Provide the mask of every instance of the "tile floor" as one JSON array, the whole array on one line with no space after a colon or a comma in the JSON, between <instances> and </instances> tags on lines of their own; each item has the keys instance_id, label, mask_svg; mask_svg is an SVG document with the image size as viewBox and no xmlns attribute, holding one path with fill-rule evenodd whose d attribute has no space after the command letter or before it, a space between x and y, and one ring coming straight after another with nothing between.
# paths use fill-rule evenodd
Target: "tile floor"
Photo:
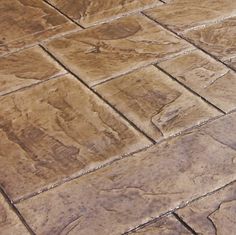
<instances>
[{"instance_id":1,"label":"tile floor","mask_svg":"<svg viewBox=\"0 0 236 235\"><path fill-rule=\"evenodd\" d=\"M27 0L0 1L0 215L0 235L22 235L26 234L47 235L113 235L130 234L153 235L236 235L236 225L236 1L226 0Z\"/></svg>"}]
</instances>

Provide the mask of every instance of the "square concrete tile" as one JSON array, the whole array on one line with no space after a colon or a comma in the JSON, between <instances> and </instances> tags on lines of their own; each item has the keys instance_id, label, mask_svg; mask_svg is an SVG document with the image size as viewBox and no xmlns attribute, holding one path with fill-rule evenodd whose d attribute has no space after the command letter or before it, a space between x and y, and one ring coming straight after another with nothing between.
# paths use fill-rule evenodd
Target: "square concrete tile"
<instances>
[{"instance_id":1,"label":"square concrete tile","mask_svg":"<svg viewBox=\"0 0 236 235\"><path fill-rule=\"evenodd\" d=\"M213 59L209 56L202 52L198 50L186 54L178 56L178 57L165 61L159 64L159 66L181 82L202 96L222 110L228 112L236 109L236 73L232 71L227 67Z\"/></svg>"},{"instance_id":2,"label":"square concrete tile","mask_svg":"<svg viewBox=\"0 0 236 235\"><path fill-rule=\"evenodd\" d=\"M188 91L168 76L153 66L148 67L129 74L112 80L95 87L96 91L129 119L134 123L148 135L157 141L165 137L171 136L191 127L199 124L211 118L221 114L214 108L208 105L202 100Z\"/></svg>"},{"instance_id":3,"label":"square concrete tile","mask_svg":"<svg viewBox=\"0 0 236 235\"><path fill-rule=\"evenodd\" d=\"M236 129L236 113L215 120L205 130L205 126L157 145L116 162L111 165L73 181L64 184L58 187L21 202L16 205L19 210L36 234L65 234L69 232L73 234L88 235L121 234L167 212L184 205L188 202L215 190L236 179L236 152L235 147L236 131L228 135L227 128ZM218 130L218 126L223 127Z\"/></svg>"},{"instance_id":4,"label":"square concrete tile","mask_svg":"<svg viewBox=\"0 0 236 235\"><path fill-rule=\"evenodd\" d=\"M62 12L78 22L83 26L86 27L96 24L104 22L124 15L130 13L137 11L140 11L144 9L152 7L163 4L158 0L141 0L143 1L137 0L90 0L91 1L83 0L76 0L78 1L70 0L46 0L50 3L62 11Z\"/></svg>"},{"instance_id":5,"label":"square concrete tile","mask_svg":"<svg viewBox=\"0 0 236 235\"><path fill-rule=\"evenodd\" d=\"M235 235L236 227L236 183L233 183L226 187L225 187L218 191L195 202L190 204L186 207L177 211L178 215L186 222L199 234L210 235L214 234L225 235Z\"/></svg>"},{"instance_id":6,"label":"square concrete tile","mask_svg":"<svg viewBox=\"0 0 236 235\"><path fill-rule=\"evenodd\" d=\"M42 49L38 46L11 54L7 56L0 57L0 95L2 95L16 90L51 78L66 73L66 71L60 66Z\"/></svg>"},{"instance_id":7,"label":"square concrete tile","mask_svg":"<svg viewBox=\"0 0 236 235\"><path fill-rule=\"evenodd\" d=\"M236 1L228 0L174 0L166 4L164 4L153 9L145 11L146 14L157 21L171 29L177 32L181 32L193 28L224 19L226 17L232 16L236 14Z\"/></svg>"},{"instance_id":8,"label":"square concrete tile","mask_svg":"<svg viewBox=\"0 0 236 235\"><path fill-rule=\"evenodd\" d=\"M0 3L0 29L1 33L0 38L0 55L11 51L20 48L24 47L28 45L37 43L37 42L62 33L76 29L79 29L79 27L67 20L64 16L60 14L52 8L47 4L40 0L2 0Z\"/></svg>"},{"instance_id":9,"label":"square concrete tile","mask_svg":"<svg viewBox=\"0 0 236 235\"><path fill-rule=\"evenodd\" d=\"M41 191L67 179L75 177L131 152L135 151L151 144L146 138L133 128L116 113L76 79L68 75L60 78L50 80L27 89L10 94L0 98L0 183L11 199L15 201Z\"/></svg>"},{"instance_id":10,"label":"square concrete tile","mask_svg":"<svg viewBox=\"0 0 236 235\"><path fill-rule=\"evenodd\" d=\"M192 46L159 26L147 18L141 15L135 15L133 16L125 17L111 22L54 40L45 45L49 51L63 63L67 67L77 75L90 86L94 85L130 71L137 68L153 63L164 60L173 56L184 52L184 51L192 49Z\"/></svg>"}]
</instances>

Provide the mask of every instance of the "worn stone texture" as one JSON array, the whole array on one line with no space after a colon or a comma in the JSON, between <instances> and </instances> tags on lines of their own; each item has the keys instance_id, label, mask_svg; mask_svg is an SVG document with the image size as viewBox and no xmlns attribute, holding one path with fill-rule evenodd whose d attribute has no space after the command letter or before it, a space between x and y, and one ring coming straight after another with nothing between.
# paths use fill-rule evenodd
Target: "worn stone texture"
<instances>
[{"instance_id":1,"label":"worn stone texture","mask_svg":"<svg viewBox=\"0 0 236 235\"><path fill-rule=\"evenodd\" d=\"M63 63L67 67L77 75L85 82L91 86L128 72L134 69L169 58L177 54L183 53L184 51L192 49L191 45L172 34L145 17L141 15L135 15L126 17L89 29L54 40L46 44L47 49Z\"/></svg>"},{"instance_id":2,"label":"worn stone texture","mask_svg":"<svg viewBox=\"0 0 236 235\"><path fill-rule=\"evenodd\" d=\"M159 0L141 0L143 1L137 0L95 0L97 1L91 0L48 0L48 1L67 15L78 22L85 27L104 22L114 18L120 17L125 14L130 13L153 7L162 4Z\"/></svg>"},{"instance_id":3,"label":"worn stone texture","mask_svg":"<svg viewBox=\"0 0 236 235\"><path fill-rule=\"evenodd\" d=\"M76 28L80 29L80 27L72 23L63 16L42 1L36 0L2 0L0 3L0 28L1 32L0 39L0 55L4 54L31 44L34 44L40 41L59 34L69 31L75 30Z\"/></svg>"},{"instance_id":4,"label":"worn stone texture","mask_svg":"<svg viewBox=\"0 0 236 235\"><path fill-rule=\"evenodd\" d=\"M3 235L30 235L26 228L15 213L10 206L6 201L3 196L4 195L0 194L0 234Z\"/></svg>"},{"instance_id":5,"label":"worn stone texture","mask_svg":"<svg viewBox=\"0 0 236 235\"><path fill-rule=\"evenodd\" d=\"M186 223L187 222L198 234L211 235L235 235L236 227L236 183L234 183L220 190L213 194L203 198L176 212L180 215Z\"/></svg>"},{"instance_id":6,"label":"worn stone texture","mask_svg":"<svg viewBox=\"0 0 236 235\"><path fill-rule=\"evenodd\" d=\"M105 104L83 85L73 77L68 75L57 79L53 79L20 92L13 93L4 97L0 98L0 167L0 183L11 199L15 201L41 191L42 189L49 188L56 183L68 178L76 176L98 167L105 163L142 148L151 144L146 138L133 128L109 107Z\"/></svg>"},{"instance_id":7,"label":"worn stone texture","mask_svg":"<svg viewBox=\"0 0 236 235\"><path fill-rule=\"evenodd\" d=\"M174 0L166 4L164 4L153 9L145 11L146 14L157 21L171 29L177 32L182 32L196 27L203 26L207 24L221 20L227 17L236 15L236 1L228 0Z\"/></svg>"},{"instance_id":8,"label":"worn stone texture","mask_svg":"<svg viewBox=\"0 0 236 235\"><path fill-rule=\"evenodd\" d=\"M225 61L224 61L227 65L236 70L236 56L234 57L233 57Z\"/></svg>"},{"instance_id":9,"label":"worn stone texture","mask_svg":"<svg viewBox=\"0 0 236 235\"><path fill-rule=\"evenodd\" d=\"M167 141L119 161L108 167L99 170L19 203L17 207L36 234L76 234L82 235L87 234L121 234L166 212L183 205L190 201L217 189L236 179L236 151L235 146L236 130L236 114L234 113L217 120L205 127L184 134L176 138L172 138ZM232 130L228 136L227 127Z\"/></svg>"},{"instance_id":10,"label":"worn stone texture","mask_svg":"<svg viewBox=\"0 0 236 235\"><path fill-rule=\"evenodd\" d=\"M133 235L158 235L191 235L192 233L183 226L175 217L171 215L172 216L167 216L162 218L156 222L151 224L146 225L145 227L138 230L129 234Z\"/></svg>"},{"instance_id":11,"label":"worn stone texture","mask_svg":"<svg viewBox=\"0 0 236 235\"><path fill-rule=\"evenodd\" d=\"M46 54L40 47L36 46L36 47L28 49L2 57L0 57L0 95L2 95L33 84L49 79L53 77L61 75L67 72L61 67Z\"/></svg>"},{"instance_id":12,"label":"worn stone texture","mask_svg":"<svg viewBox=\"0 0 236 235\"><path fill-rule=\"evenodd\" d=\"M161 140L163 137L167 137L178 133L193 126L197 125L213 117L221 114L221 113L181 86L165 74L153 66L148 67L129 74L112 80L95 87L95 90L110 103L130 120L134 123L148 135L155 140Z\"/></svg>"},{"instance_id":13,"label":"worn stone texture","mask_svg":"<svg viewBox=\"0 0 236 235\"><path fill-rule=\"evenodd\" d=\"M213 59L209 56L198 50L196 50L187 54L176 57L158 64L160 67L177 79L183 84L190 88L215 105L223 111L228 112L236 109L236 73L231 70L227 67Z\"/></svg>"},{"instance_id":14,"label":"worn stone texture","mask_svg":"<svg viewBox=\"0 0 236 235\"><path fill-rule=\"evenodd\" d=\"M209 53L217 57L223 61L226 61L231 59L231 58L236 56L236 17L232 17L223 21L201 28L189 31L185 33L185 36L191 41ZM236 5L236 1L231 1L235 3ZM236 7L233 8L236 10Z\"/></svg>"}]
</instances>

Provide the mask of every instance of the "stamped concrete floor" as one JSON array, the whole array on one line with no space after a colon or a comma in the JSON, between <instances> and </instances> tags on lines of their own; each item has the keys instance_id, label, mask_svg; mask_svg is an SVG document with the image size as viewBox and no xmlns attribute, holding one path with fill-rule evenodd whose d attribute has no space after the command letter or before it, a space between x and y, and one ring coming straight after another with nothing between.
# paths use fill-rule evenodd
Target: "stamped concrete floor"
<instances>
[{"instance_id":1,"label":"stamped concrete floor","mask_svg":"<svg viewBox=\"0 0 236 235\"><path fill-rule=\"evenodd\" d=\"M236 0L231 0L0 0L0 231L0 235L118 235L125 234L158 235L236 235Z\"/></svg>"}]
</instances>

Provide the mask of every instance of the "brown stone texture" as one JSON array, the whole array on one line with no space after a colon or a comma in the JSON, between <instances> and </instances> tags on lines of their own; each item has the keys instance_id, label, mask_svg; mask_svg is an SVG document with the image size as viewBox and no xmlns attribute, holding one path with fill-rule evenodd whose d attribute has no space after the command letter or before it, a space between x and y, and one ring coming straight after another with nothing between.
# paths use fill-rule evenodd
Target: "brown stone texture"
<instances>
[{"instance_id":1,"label":"brown stone texture","mask_svg":"<svg viewBox=\"0 0 236 235\"><path fill-rule=\"evenodd\" d=\"M223 21L201 28L194 30L193 30L186 32L185 36L196 45L197 45L209 53L217 57L223 61L227 61L231 58L236 56L236 17L232 17ZM231 1L235 3L236 5L236 1ZM236 10L236 7L233 8Z\"/></svg>"},{"instance_id":2,"label":"brown stone texture","mask_svg":"<svg viewBox=\"0 0 236 235\"><path fill-rule=\"evenodd\" d=\"M186 223L187 222L198 234L211 235L235 235L236 227L236 183L234 183L220 190L213 194L203 198L176 212L180 215Z\"/></svg>"},{"instance_id":3,"label":"brown stone texture","mask_svg":"<svg viewBox=\"0 0 236 235\"><path fill-rule=\"evenodd\" d=\"M184 52L184 51L192 49L191 45L162 28L150 20L140 14L139 15L129 16L95 27L51 41L46 45L47 49L63 63L67 67L89 85L91 86L125 73L137 68L153 63L158 62Z\"/></svg>"},{"instance_id":4,"label":"brown stone texture","mask_svg":"<svg viewBox=\"0 0 236 235\"><path fill-rule=\"evenodd\" d=\"M192 233L188 230L173 216L168 216L162 218L156 222L151 224L146 225L145 227L129 234L133 235L157 235L191 235Z\"/></svg>"},{"instance_id":5,"label":"brown stone texture","mask_svg":"<svg viewBox=\"0 0 236 235\"><path fill-rule=\"evenodd\" d=\"M74 30L79 27L68 21L65 17L54 10L42 1L40 0L0 0L0 29L1 33L0 38L0 55L11 51L20 48L24 47L30 44L34 44L39 41L44 40L50 37L69 31Z\"/></svg>"},{"instance_id":6,"label":"brown stone texture","mask_svg":"<svg viewBox=\"0 0 236 235\"><path fill-rule=\"evenodd\" d=\"M0 234L3 235L30 235L26 228L15 213L10 206L6 201L3 196L4 195L0 194Z\"/></svg>"},{"instance_id":7,"label":"brown stone texture","mask_svg":"<svg viewBox=\"0 0 236 235\"><path fill-rule=\"evenodd\" d=\"M177 79L183 84L190 88L215 105L222 110L226 112L236 109L236 73L232 71L227 67L213 59L209 56L198 50L194 51L174 58L163 62L157 65Z\"/></svg>"},{"instance_id":8,"label":"brown stone texture","mask_svg":"<svg viewBox=\"0 0 236 235\"><path fill-rule=\"evenodd\" d=\"M177 32L181 32L193 28L206 25L207 24L221 20L227 17L232 16L236 14L236 1L228 0L174 0L166 4L164 4L153 9L145 11L146 14L157 21L171 29Z\"/></svg>"},{"instance_id":9,"label":"brown stone texture","mask_svg":"<svg viewBox=\"0 0 236 235\"><path fill-rule=\"evenodd\" d=\"M225 61L224 62L232 68L236 70L236 56L234 57L233 57Z\"/></svg>"},{"instance_id":10,"label":"brown stone texture","mask_svg":"<svg viewBox=\"0 0 236 235\"><path fill-rule=\"evenodd\" d=\"M150 142L115 113L110 107L105 104L88 89L84 87L81 83L71 76L67 76L45 82L25 90L21 92L17 92L0 98L0 138L1 142L0 155L0 183L4 189L14 201L33 194L51 186L65 179L76 176L98 167L105 163L142 148L150 144Z\"/></svg>"},{"instance_id":11,"label":"brown stone texture","mask_svg":"<svg viewBox=\"0 0 236 235\"><path fill-rule=\"evenodd\" d=\"M104 83L95 87L95 90L129 119L152 138L158 140L173 135L207 120L213 117L221 114L219 111L205 103L205 102L182 87L165 74L153 66L148 67Z\"/></svg>"},{"instance_id":12,"label":"brown stone texture","mask_svg":"<svg viewBox=\"0 0 236 235\"><path fill-rule=\"evenodd\" d=\"M71 0L46 0L52 4L59 9L64 13L73 19L77 21L82 25L86 27L96 24L101 23L110 19L120 17L125 14L134 12L153 7L161 4L162 3L158 0L110 0L106 1L102 0Z\"/></svg>"},{"instance_id":13,"label":"brown stone texture","mask_svg":"<svg viewBox=\"0 0 236 235\"><path fill-rule=\"evenodd\" d=\"M39 47L35 47L33 48L27 49L19 52L8 55L9 56L0 57L0 95L2 95L33 84L49 79L53 77L61 75L67 72L54 61Z\"/></svg>"},{"instance_id":14,"label":"brown stone texture","mask_svg":"<svg viewBox=\"0 0 236 235\"><path fill-rule=\"evenodd\" d=\"M236 114L232 113L217 120L208 125L174 138L116 162L110 166L99 170L31 198L16 205L19 210L36 234L94 234L121 234L168 211L183 205L190 201L217 189L236 179L236 149L235 145L236 133ZM230 135L227 129L231 129Z\"/></svg>"}]
</instances>

